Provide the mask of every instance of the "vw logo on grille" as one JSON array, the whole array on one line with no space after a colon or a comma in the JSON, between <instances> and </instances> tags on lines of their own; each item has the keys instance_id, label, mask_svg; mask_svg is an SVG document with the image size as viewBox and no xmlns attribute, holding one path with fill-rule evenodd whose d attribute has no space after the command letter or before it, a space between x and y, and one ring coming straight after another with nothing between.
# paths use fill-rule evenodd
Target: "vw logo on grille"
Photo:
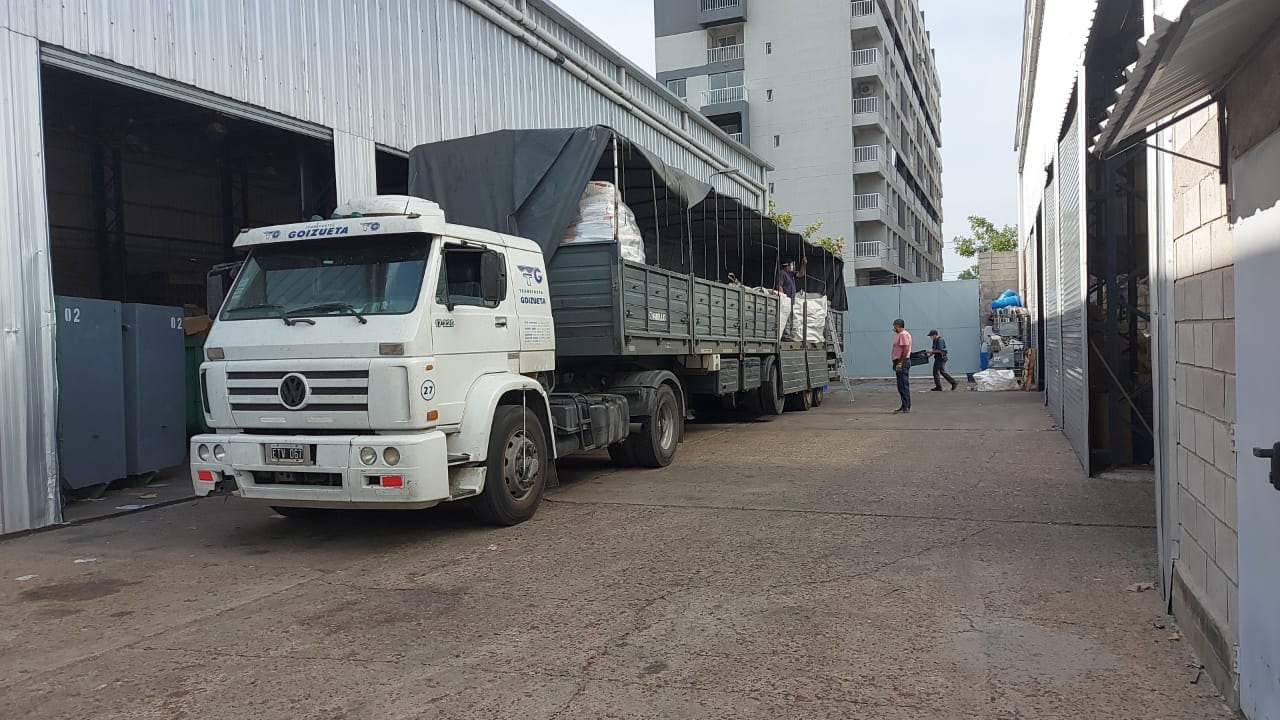
<instances>
[{"instance_id":1,"label":"vw logo on grille","mask_svg":"<svg viewBox=\"0 0 1280 720\"><path fill-rule=\"evenodd\" d=\"M305 379L301 374L292 373L285 376L281 381L278 393L280 399L285 408L291 410L298 410L305 406L309 395L309 388Z\"/></svg>"}]
</instances>

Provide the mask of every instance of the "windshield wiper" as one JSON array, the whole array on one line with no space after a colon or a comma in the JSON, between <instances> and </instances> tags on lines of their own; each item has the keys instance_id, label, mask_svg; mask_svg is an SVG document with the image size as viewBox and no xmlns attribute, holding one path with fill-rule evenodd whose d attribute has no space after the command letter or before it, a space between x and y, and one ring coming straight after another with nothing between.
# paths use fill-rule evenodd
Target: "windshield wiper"
<instances>
[{"instance_id":1,"label":"windshield wiper","mask_svg":"<svg viewBox=\"0 0 1280 720\"><path fill-rule=\"evenodd\" d=\"M362 324L367 324L367 319L350 304L343 302L331 302L298 308L291 310L282 316L287 320L303 314L314 313L339 312L352 315Z\"/></svg>"},{"instance_id":2,"label":"windshield wiper","mask_svg":"<svg viewBox=\"0 0 1280 720\"><path fill-rule=\"evenodd\" d=\"M275 312L275 316L282 320L285 324L290 326L294 325L296 321L292 320L284 311L283 307L278 304L264 303L266 304L258 304L242 306L228 309L227 312L232 313L244 311L267 310L271 310Z\"/></svg>"}]
</instances>

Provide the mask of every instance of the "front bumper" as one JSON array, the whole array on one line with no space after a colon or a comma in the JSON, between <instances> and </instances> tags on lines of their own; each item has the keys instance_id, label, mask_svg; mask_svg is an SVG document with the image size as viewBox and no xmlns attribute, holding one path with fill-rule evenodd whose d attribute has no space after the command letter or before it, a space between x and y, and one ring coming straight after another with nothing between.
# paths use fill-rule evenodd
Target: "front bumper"
<instances>
[{"instance_id":1,"label":"front bumper","mask_svg":"<svg viewBox=\"0 0 1280 720\"><path fill-rule=\"evenodd\" d=\"M221 485L236 484L242 497L284 506L330 508L387 508L410 509L428 507L450 499L446 436L438 430L406 435L340 436L231 434L198 435L191 439L191 476L196 496L207 496ZM308 465L284 465L268 463L269 447L274 444L308 446ZM364 465L359 458L360 448L373 447L379 456L373 465ZM383 461L383 450L391 446L400 452L400 461L392 467ZM211 450L220 444L226 451L221 461L215 459ZM208 460L201 460L199 447L210 448Z\"/></svg>"}]
</instances>

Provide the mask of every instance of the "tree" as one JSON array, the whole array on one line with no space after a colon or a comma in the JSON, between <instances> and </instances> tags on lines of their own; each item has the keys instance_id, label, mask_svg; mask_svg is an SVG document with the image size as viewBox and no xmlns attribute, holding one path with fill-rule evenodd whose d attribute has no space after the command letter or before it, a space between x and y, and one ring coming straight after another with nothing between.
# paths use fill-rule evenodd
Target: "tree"
<instances>
[{"instance_id":1,"label":"tree","mask_svg":"<svg viewBox=\"0 0 1280 720\"><path fill-rule=\"evenodd\" d=\"M986 218L979 216L969 216L968 220L972 235L958 237L953 240L952 244L957 254L967 258L973 258L980 253L1014 251L1018 246L1017 227L1009 225L998 228ZM979 279L979 266L975 264L961 273L958 279Z\"/></svg>"},{"instance_id":2,"label":"tree","mask_svg":"<svg viewBox=\"0 0 1280 720\"><path fill-rule=\"evenodd\" d=\"M818 220L806 226L798 232L805 240L826 250L836 256L842 256L845 245L844 237L814 237L824 225L824 221ZM770 197L768 207L768 216L783 230L790 230L794 217L791 212L779 212L774 199Z\"/></svg>"}]
</instances>

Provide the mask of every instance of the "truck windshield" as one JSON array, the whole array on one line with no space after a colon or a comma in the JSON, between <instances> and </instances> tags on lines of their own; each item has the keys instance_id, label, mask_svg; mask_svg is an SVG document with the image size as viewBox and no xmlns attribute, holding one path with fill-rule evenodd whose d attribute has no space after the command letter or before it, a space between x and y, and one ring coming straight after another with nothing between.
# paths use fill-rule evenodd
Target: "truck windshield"
<instances>
[{"instance_id":1,"label":"truck windshield","mask_svg":"<svg viewBox=\"0 0 1280 720\"><path fill-rule=\"evenodd\" d=\"M412 313L418 301L426 267L430 238L423 234L399 234L383 236L319 240L259 246L252 250L222 309L221 320L240 320L335 315L391 315Z\"/></svg>"}]
</instances>

